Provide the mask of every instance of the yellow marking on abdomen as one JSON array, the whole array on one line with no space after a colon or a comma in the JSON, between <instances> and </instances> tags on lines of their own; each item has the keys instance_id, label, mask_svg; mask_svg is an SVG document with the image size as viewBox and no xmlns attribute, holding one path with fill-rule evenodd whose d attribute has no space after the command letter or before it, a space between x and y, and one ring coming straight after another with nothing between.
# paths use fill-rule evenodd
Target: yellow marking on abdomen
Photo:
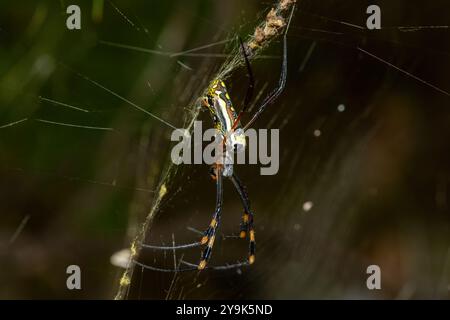
<instances>
[{"instance_id":1,"label":"yellow marking on abdomen","mask_svg":"<svg viewBox=\"0 0 450 320\"><path fill-rule=\"evenodd\" d=\"M202 260L199 264L198 266L198 270L203 270L206 266L206 260Z\"/></svg>"},{"instance_id":2,"label":"yellow marking on abdomen","mask_svg":"<svg viewBox=\"0 0 450 320\"><path fill-rule=\"evenodd\" d=\"M212 247L214 243L215 239L215 238L214 234L210 239L208 245L210 247Z\"/></svg>"}]
</instances>

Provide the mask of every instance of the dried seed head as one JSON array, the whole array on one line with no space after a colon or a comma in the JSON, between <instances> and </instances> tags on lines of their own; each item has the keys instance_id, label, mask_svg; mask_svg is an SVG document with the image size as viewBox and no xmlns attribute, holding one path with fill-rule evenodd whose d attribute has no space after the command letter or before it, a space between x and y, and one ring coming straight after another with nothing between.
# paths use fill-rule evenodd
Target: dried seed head
<instances>
[{"instance_id":1,"label":"dried seed head","mask_svg":"<svg viewBox=\"0 0 450 320\"><path fill-rule=\"evenodd\" d=\"M274 8L273 7L267 15L266 20L266 26L268 26L274 28L280 28L284 26L285 25L283 17L279 16Z\"/></svg>"},{"instance_id":2,"label":"dried seed head","mask_svg":"<svg viewBox=\"0 0 450 320\"><path fill-rule=\"evenodd\" d=\"M283 11L289 8L292 4L296 3L296 0L281 0L279 5L280 9L281 10Z\"/></svg>"},{"instance_id":3,"label":"dried seed head","mask_svg":"<svg viewBox=\"0 0 450 320\"><path fill-rule=\"evenodd\" d=\"M263 25L255 29L254 36L253 40L247 46L252 50L262 47L273 37L280 33L280 32L286 25L286 18L281 15L282 11L284 11L293 5L297 0L280 0L279 5L275 8L271 8L266 17L265 21Z\"/></svg>"}]
</instances>

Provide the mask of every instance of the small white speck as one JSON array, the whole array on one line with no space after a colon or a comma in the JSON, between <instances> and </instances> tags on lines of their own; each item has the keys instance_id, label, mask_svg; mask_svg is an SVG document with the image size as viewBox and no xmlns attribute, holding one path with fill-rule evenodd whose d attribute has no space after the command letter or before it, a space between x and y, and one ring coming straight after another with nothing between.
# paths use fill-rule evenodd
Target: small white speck
<instances>
[{"instance_id":1,"label":"small white speck","mask_svg":"<svg viewBox=\"0 0 450 320\"><path fill-rule=\"evenodd\" d=\"M200 284L199 282L196 287L199 288L202 286L201 282Z\"/></svg>"},{"instance_id":2,"label":"small white speck","mask_svg":"<svg viewBox=\"0 0 450 320\"><path fill-rule=\"evenodd\" d=\"M115 266L126 269L131 256L131 252L130 249L126 248L128 249L123 249L114 253L110 258L110 263Z\"/></svg>"},{"instance_id":3,"label":"small white speck","mask_svg":"<svg viewBox=\"0 0 450 320\"><path fill-rule=\"evenodd\" d=\"M340 112L344 112L345 110L346 109L344 104L340 104L339 106L338 104L337 110Z\"/></svg>"},{"instance_id":4,"label":"small white speck","mask_svg":"<svg viewBox=\"0 0 450 320\"><path fill-rule=\"evenodd\" d=\"M304 203L303 205L303 209L306 213L307 212L313 207L313 202L309 201L308 201Z\"/></svg>"},{"instance_id":5,"label":"small white speck","mask_svg":"<svg viewBox=\"0 0 450 320\"><path fill-rule=\"evenodd\" d=\"M50 55L44 54L43 54L36 59L33 66L33 72L34 72L39 76L43 78L47 77L52 73L55 68L55 63L53 59Z\"/></svg>"},{"instance_id":6,"label":"small white speck","mask_svg":"<svg viewBox=\"0 0 450 320\"><path fill-rule=\"evenodd\" d=\"M318 129L314 130L314 136L316 137L320 137L321 133L322 132Z\"/></svg>"},{"instance_id":7,"label":"small white speck","mask_svg":"<svg viewBox=\"0 0 450 320\"><path fill-rule=\"evenodd\" d=\"M300 228L300 224L294 224L294 230L296 231L300 230L301 226Z\"/></svg>"}]
</instances>

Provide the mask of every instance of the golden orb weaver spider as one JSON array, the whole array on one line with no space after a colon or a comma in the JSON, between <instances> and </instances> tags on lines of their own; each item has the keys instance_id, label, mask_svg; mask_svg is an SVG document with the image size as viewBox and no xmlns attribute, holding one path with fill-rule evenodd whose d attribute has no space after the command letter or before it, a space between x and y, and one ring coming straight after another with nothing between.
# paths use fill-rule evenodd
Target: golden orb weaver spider
<instances>
[{"instance_id":1,"label":"golden orb weaver spider","mask_svg":"<svg viewBox=\"0 0 450 320\"><path fill-rule=\"evenodd\" d=\"M223 270L237 268L253 264L255 260L256 241L255 240L254 215L250 208L250 201L246 189L234 171L232 163L216 162L211 168L211 176L216 182L216 207L211 221L208 227L204 232L200 241L188 244L172 246L161 246L142 244L142 247L157 250L174 250L192 248L206 245L202 252L200 261L198 265L182 261L186 268L169 269L154 267L135 261L136 265L155 271L166 272L173 272L202 270L206 268L216 270ZM287 74L287 34L295 7L293 5L283 37L283 49L281 73L277 87L265 98L254 114L245 126L241 126L241 117L246 112L253 95L254 81L253 74L246 49L241 39L239 38L240 45L247 71L249 83L241 111L237 114L233 106L225 84L221 79L214 79L208 88L206 96L202 98L202 106L208 109L213 120L215 129L222 137L223 144L228 139L233 149L241 149L246 147L245 130L250 127L262 113L268 105L272 104L284 90ZM210 258L221 218L223 195L223 177L230 179L234 186L242 202L244 213L240 227L239 238L246 238L249 234L249 252L247 261L220 266L207 266Z\"/></svg>"}]
</instances>

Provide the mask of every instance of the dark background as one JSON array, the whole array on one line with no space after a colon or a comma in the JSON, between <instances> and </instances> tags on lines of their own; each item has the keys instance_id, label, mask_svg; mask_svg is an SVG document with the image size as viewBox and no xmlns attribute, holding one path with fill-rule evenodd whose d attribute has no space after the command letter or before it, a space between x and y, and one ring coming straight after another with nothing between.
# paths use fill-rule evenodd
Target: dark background
<instances>
[{"instance_id":1,"label":"dark background","mask_svg":"<svg viewBox=\"0 0 450 320\"><path fill-rule=\"evenodd\" d=\"M358 47L448 92L449 86L450 28L437 27L450 25L449 1L299 1L288 37L289 63L287 89L255 124L255 128L281 128L280 169L276 176L260 176L258 166L237 166L237 171L248 188L256 218L257 252L256 265L240 270L177 274L163 274L136 268L127 297L139 299L162 298L269 298L433 298L448 299L450 282L450 249L448 188L450 173L450 121L449 96L357 49ZM113 298L123 270L110 264L111 255L128 246L152 206L159 182L169 163L171 129L76 75L80 72L181 128L191 116L195 100L225 60L208 54L226 54L238 45L236 41L198 51L207 55L170 57L107 46L100 41L110 41L150 49L177 52L251 33L272 6L271 1L58 1L3 1L0 5L0 126L22 119L28 120L0 130L0 298ZM168 191L145 242L162 243L196 241L199 236L186 228L205 229L214 210L215 188L204 165L181 166L168 185ZM276 41L263 53L277 58L252 60L256 81L256 92L262 99L277 82L280 69L280 41ZM226 181L222 234L237 233L242 209L230 182ZM245 259L247 246L244 240L217 241L211 264L218 265ZM227 81L233 101L238 108L246 90L245 69L237 69ZM65 29L66 6L77 3L82 9L82 29L76 32ZM382 10L382 30L364 30L367 5L378 4ZM82 269L82 291L66 290L66 266L77 263ZM369 291L366 286L366 267L373 264L381 266L383 290ZM173 254L159 255L145 249L139 260L151 265L173 267ZM52 125L36 119L115 129L111 131ZM83 112L42 101L41 96L91 111ZM197 249L186 251L183 258L194 263L200 257ZM308 212L302 208L308 200L314 204ZM398 28L412 26L429 26L424 28ZM207 113L199 118L209 121ZM342 103L346 111L337 111Z\"/></svg>"}]
</instances>

